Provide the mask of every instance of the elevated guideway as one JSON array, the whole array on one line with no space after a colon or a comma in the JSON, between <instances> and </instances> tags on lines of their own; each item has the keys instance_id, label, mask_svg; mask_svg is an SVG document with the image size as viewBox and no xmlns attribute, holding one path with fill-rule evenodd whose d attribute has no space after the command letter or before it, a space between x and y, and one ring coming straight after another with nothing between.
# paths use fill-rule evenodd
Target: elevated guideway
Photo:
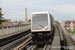
<instances>
[{"instance_id":1,"label":"elevated guideway","mask_svg":"<svg viewBox=\"0 0 75 50\"><path fill-rule=\"evenodd\" d=\"M75 34L70 34L70 35L75 42Z\"/></svg>"},{"instance_id":2,"label":"elevated guideway","mask_svg":"<svg viewBox=\"0 0 75 50\"><path fill-rule=\"evenodd\" d=\"M60 50L59 46L60 48L60 40L59 31L57 27L55 25L54 37L53 42L52 40L52 44L50 50Z\"/></svg>"},{"instance_id":3,"label":"elevated guideway","mask_svg":"<svg viewBox=\"0 0 75 50\"><path fill-rule=\"evenodd\" d=\"M29 50L37 50L37 49L39 50L42 49L43 50L44 49L44 50L75 50L75 41L71 37L70 34L65 30L65 28L58 22L57 21L54 21L55 31L54 31L54 37L52 41L51 44L45 45L42 48L39 48L41 46L37 47L37 45L33 45L31 44L31 45L29 45L29 44L27 45L28 46L28 45L31 46L29 47ZM25 46L25 47L23 46L24 47L23 50L24 48L26 49L25 47L27 47ZM27 48L28 49L28 48ZM31 49L30 49L31 48Z\"/></svg>"},{"instance_id":4,"label":"elevated guideway","mask_svg":"<svg viewBox=\"0 0 75 50\"><path fill-rule=\"evenodd\" d=\"M26 41L30 38L31 38L30 35L32 34L28 34L28 35L22 37L16 40L14 40L14 41L9 43L5 45L0 48L2 50L13 50L13 48L18 46L22 44L21 43L25 42Z\"/></svg>"},{"instance_id":5,"label":"elevated guideway","mask_svg":"<svg viewBox=\"0 0 75 50\"><path fill-rule=\"evenodd\" d=\"M18 49L15 48L21 48L19 49L21 50L27 49L28 50L38 50L36 49L41 50L39 49L46 50L75 50L75 42L72 38L71 36L65 29L58 21L54 21L54 26L55 28L53 40L52 41L50 45L50 43L46 45L44 45L44 46L40 48L40 45L39 47L36 45L31 44L31 40L30 42L26 42L30 40L28 40L22 43L22 46L20 44L19 47L14 47L14 49L15 50L15 49L18 50ZM31 37L31 39L32 39L32 38ZM21 46L21 47L20 47L20 46Z\"/></svg>"},{"instance_id":6,"label":"elevated guideway","mask_svg":"<svg viewBox=\"0 0 75 50\"><path fill-rule=\"evenodd\" d=\"M63 36L62 40L63 38L63 44L64 42L63 46L64 44L63 48L66 49L71 50L75 50L75 42L70 35L65 29L59 22L55 21L54 23L56 23L57 27L59 27L60 30L61 28L62 38Z\"/></svg>"}]
</instances>

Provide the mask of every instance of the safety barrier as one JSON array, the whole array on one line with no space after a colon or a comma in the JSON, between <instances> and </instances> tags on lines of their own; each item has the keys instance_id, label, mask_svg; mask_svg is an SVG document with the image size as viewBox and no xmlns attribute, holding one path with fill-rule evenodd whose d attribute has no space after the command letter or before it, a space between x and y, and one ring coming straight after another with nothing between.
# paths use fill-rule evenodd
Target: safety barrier
<instances>
[{"instance_id":1,"label":"safety barrier","mask_svg":"<svg viewBox=\"0 0 75 50\"><path fill-rule=\"evenodd\" d=\"M17 25L9 26L4 26L0 27L0 40L2 36L3 37L4 37L8 35L14 34L23 30L25 30L31 27L30 24L31 23L28 23L24 24Z\"/></svg>"}]
</instances>

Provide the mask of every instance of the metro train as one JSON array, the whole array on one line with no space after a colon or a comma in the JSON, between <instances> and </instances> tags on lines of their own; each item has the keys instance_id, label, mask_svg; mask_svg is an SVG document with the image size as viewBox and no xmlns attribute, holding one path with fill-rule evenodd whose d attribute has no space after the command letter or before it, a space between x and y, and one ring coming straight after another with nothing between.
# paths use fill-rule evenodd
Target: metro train
<instances>
[{"instance_id":1,"label":"metro train","mask_svg":"<svg viewBox=\"0 0 75 50\"><path fill-rule=\"evenodd\" d=\"M52 16L49 12L33 12L31 18L31 29L32 37L33 41L39 40L37 41L47 40L51 38L53 34L52 31L53 33L53 27L54 29L53 25L53 21Z\"/></svg>"}]
</instances>

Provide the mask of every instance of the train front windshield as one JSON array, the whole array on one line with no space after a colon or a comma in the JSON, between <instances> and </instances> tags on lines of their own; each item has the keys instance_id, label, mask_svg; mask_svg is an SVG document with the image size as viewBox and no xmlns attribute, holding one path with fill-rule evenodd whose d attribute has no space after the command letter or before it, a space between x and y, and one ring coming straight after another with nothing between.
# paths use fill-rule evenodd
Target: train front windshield
<instances>
[{"instance_id":1,"label":"train front windshield","mask_svg":"<svg viewBox=\"0 0 75 50\"><path fill-rule=\"evenodd\" d=\"M32 30L46 30L45 26L46 28L48 25L48 15L46 14L33 14L32 17Z\"/></svg>"}]
</instances>

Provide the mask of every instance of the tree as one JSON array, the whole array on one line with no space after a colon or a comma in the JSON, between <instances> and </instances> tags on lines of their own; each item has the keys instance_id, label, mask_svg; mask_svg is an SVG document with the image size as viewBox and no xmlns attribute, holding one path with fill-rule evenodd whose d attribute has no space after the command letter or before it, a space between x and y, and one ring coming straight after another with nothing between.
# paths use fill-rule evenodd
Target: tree
<instances>
[{"instance_id":1,"label":"tree","mask_svg":"<svg viewBox=\"0 0 75 50\"><path fill-rule=\"evenodd\" d=\"M3 15L1 12L2 12L0 8L0 25L3 24L1 23L5 21L6 20L2 17Z\"/></svg>"},{"instance_id":2,"label":"tree","mask_svg":"<svg viewBox=\"0 0 75 50\"><path fill-rule=\"evenodd\" d=\"M14 21L14 23L17 23L17 21Z\"/></svg>"},{"instance_id":3,"label":"tree","mask_svg":"<svg viewBox=\"0 0 75 50\"><path fill-rule=\"evenodd\" d=\"M31 22L31 19L29 19L28 22Z\"/></svg>"},{"instance_id":4,"label":"tree","mask_svg":"<svg viewBox=\"0 0 75 50\"><path fill-rule=\"evenodd\" d=\"M54 17L52 16L53 21L54 21Z\"/></svg>"},{"instance_id":5,"label":"tree","mask_svg":"<svg viewBox=\"0 0 75 50\"><path fill-rule=\"evenodd\" d=\"M53 20L54 22L54 18L51 14Z\"/></svg>"}]
</instances>

